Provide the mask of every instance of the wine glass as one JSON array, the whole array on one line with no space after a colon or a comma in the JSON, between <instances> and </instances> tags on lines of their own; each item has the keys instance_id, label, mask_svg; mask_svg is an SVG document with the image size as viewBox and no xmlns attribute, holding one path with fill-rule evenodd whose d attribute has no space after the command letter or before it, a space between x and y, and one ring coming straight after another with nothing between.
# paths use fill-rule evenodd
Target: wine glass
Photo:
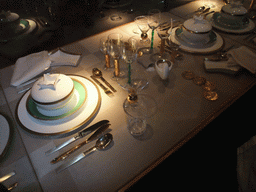
<instances>
[{"instance_id":1,"label":"wine glass","mask_svg":"<svg viewBox=\"0 0 256 192\"><path fill-rule=\"evenodd\" d=\"M156 30L158 35L161 40L160 48L160 52L158 53L153 54L152 57L151 57L153 61L156 61L160 59L168 59L170 60L171 58L169 54L165 52L165 43L168 39L172 32L173 24L173 19L171 18L169 18L164 21L162 21L162 22Z\"/></svg>"},{"instance_id":2,"label":"wine glass","mask_svg":"<svg viewBox=\"0 0 256 192\"><path fill-rule=\"evenodd\" d=\"M145 53L149 53L150 51L149 47L150 45L150 41L148 37L147 33L149 29L148 20L147 16L139 16L135 18L135 22L141 31L142 32L141 37L140 43L142 47L141 50L142 51Z\"/></svg>"},{"instance_id":3,"label":"wine glass","mask_svg":"<svg viewBox=\"0 0 256 192\"><path fill-rule=\"evenodd\" d=\"M109 44L109 40L108 37L104 36L106 37L102 37L100 40L99 48L102 53L104 54L105 58L105 65L104 69L106 70L110 68L111 68L110 61L110 57L108 53Z\"/></svg>"},{"instance_id":4,"label":"wine glass","mask_svg":"<svg viewBox=\"0 0 256 192\"><path fill-rule=\"evenodd\" d=\"M157 111L157 104L153 97L148 96L150 95L142 94L135 94L137 93L133 91L135 90L131 90L123 104L123 108L126 113L128 116L128 126L129 132L133 135L137 136L141 135L146 131L147 123L147 119L153 116Z\"/></svg>"},{"instance_id":5,"label":"wine glass","mask_svg":"<svg viewBox=\"0 0 256 192\"><path fill-rule=\"evenodd\" d=\"M153 9L149 11L148 14L148 24L149 26L152 30L151 45L151 52L153 52L153 48L154 34L155 29L159 26L161 17L161 13L160 10L156 9Z\"/></svg>"},{"instance_id":6,"label":"wine glass","mask_svg":"<svg viewBox=\"0 0 256 192\"><path fill-rule=\"evenodd\" d=\"M123 76L126 74L122 71L120 71L120 65L119 60L121 56L121 54L120 50L123 42L122 41L123 36L122 35L117 33L113 33L108 36L108 45L109 45L107 50L108 50L109 55L114 59L114 77L113 75L112 79L117 80Z\"/></svg>"},{"instance_id":7,"label":"wine glass","mask_svg":"<svg viewBox=\"0 0 256 192\"><path fill-rule=\"evenodd\" d=\"M126 74L128 75L125 75L117 80L118 84L123 88L127 90L131 88L135 89L136 90L142 90L148 83L148 81L144 79L141 78L140 72L136 69L136 65L132 64L132 63L136 61L138 53L138 41L133 37L132 37L128 39L128 42L123 42L122 46L121 47L121 52L122 58L127 64L127 70ZM140 76L139 78L137 77Z\"/></svg>"}]
</instances>

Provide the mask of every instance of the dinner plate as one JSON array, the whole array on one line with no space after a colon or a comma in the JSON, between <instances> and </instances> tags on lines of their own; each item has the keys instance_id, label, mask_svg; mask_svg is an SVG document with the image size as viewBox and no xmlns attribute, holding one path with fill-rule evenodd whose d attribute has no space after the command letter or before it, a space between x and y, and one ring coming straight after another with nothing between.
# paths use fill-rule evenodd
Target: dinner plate
<instances>
[{"instance_id":1,"label":"dinner plate","mask_svg":"<svg viewBox=\"0 0 256 192\"><path fill-rule=\"evenodd\" d=\"M9 124L5 117L0 114L0 158L1 156L4 152L5 149L8 144L9 139L10 135L10 129Z\"/></svg>"},{"instance_id":2,"label":"dinner plate","mask_svg":"<svg viewBox=\"0 0 256 192\"><path fill-rule=\"evenodd\" d=\"M213 33L215 33L216 37L216 41L214 42L212 46L208 47L204 48L206 47L201 48L188 46L187 44L177 38L176 39L176 35L172 35L170 36L170 40L174 43L180 45L180 49L186 52L192 53L203 54L209 54L217 51L221 49L222 49L224 42L222 38L219 34L213 31ZM172 34L174 34L178 27L172 29Z\"/></svg>"},{"instance_id":3,"label":"dinner plate","mask_svg":"<svg viewBox=\"0 0 256 192\"><path fill-rule=\"evenodd\" d=\"M251 31L255 28L255 23L250 19L249 18L249 22L247 27L242 29L228 29L221 26L220 26L213 21L212 24L213 27L224 32L230 33L239 34L247 33ZM207 17L208 20L211 20L212 18L212 16Z\"/></svg>"},{"instance_id":4,"label":"dinner plate","mask_svg":"<svg viewBox=\"0 0 256 192\"><path fill-rule=\"evenodd\" d=\"M69 110L70 107L68 106L61 109L51 110L44 110L40 108L38 108L36 104L33 100L31 96L31 94L28 98L26 103L26 107L29 114L35 118L43 120L55 120L67 117L71 115L81 108L84 104L86 100L86 92L87 94L86 88L82 83L74 79L72 79L74 83L75 92L73 98L74 96L75 102L72 97L72 102L74 102L74 106L75 105L72 110Z\"/></svg>"},{"instance_id":5,"label":"dinner plate","mask_svg":"<svg viewBox=\"0 0 256 192\"><path fill-rule=\"evenodd\" d=\"M188 38L183 35L183 31L180 27L175 30L175 36L178 40L179 41L183 44L190 47L199 48L207 48L213 46L216 41L217 37L217 35L212 31L209 32L209 40L202 41L198 42L191 42Z\"/></svg>"},{"instance_id":6,"label":"dinner plate","mask_svg":"<svg viewBox=\"0 0 256 192\"><path fill-rule=\"evenodd\" d=\"M87 97L86 101L79 110L75 111L73 114L60 119L52 120L51 121L38 119L30 115L26 107L26 102L30 94L31 90L27 91L23 96L19 102L17 108L16 112L16 116L18 120L24 129L28 131L36 134L45 135L54 135L66 133L72 131L76 129L87 122L92 118L93 118L99 109L101 103L101 99L100 92L96 85L90 80L84 77L75 75L69 75L73 80L78 81L85 87L87 91Z\"/></svg>"}]
</instances>

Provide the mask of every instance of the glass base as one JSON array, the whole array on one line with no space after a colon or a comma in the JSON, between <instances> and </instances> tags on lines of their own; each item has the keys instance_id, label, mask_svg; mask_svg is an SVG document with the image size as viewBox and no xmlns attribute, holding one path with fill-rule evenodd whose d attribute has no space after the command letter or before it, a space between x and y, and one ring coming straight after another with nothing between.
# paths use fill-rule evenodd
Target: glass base
<instances>
[{"instance_id":1,"label":"glass base","mask_svg":"<svg viewBox=\"0 0 256 192\"><path fill-rule=\"evenodd\" d=\"M131 79L130 85L128 82L128 77L124 77L126 78L119 78L117 81L117 82L123 89L128 90L131 88L135 89L137 92L144 89L148 84L148 81L145 79Z\"/></svg>"}]
</instances>

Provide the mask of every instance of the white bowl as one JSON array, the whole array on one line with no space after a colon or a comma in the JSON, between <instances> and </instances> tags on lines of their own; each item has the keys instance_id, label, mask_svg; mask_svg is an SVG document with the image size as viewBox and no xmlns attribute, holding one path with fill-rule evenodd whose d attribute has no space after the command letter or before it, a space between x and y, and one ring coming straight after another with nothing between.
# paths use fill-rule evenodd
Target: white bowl
<instances>
[{"instance_id":1,"label":"white bowl","mask_svg":"<svg viewBox=\"0 0 256 192\"><path fill-rule=\"evenodd\" d=\"M188 41L192 42L209 41L209 34L212 29L212 27L211 23L206 20L203 16L199 16L195 15L194 18L186 20L183 25L183 34Z\"/></svg>"},{"instance_id":2,"label":"white bowl","mask_svg":"<svg viewBox=\"0 0 256 192\"><path fill-rule=\"evenodd\" d=\"M36 81L31 90L31 94L32 98L38 107L47 110L51 110L58 109L63 107L70 101L73 96L74 92L74 84L71 78L65 75L61 74L46 74L41 78L37 81Z\"/></svg>"}]
</instances>

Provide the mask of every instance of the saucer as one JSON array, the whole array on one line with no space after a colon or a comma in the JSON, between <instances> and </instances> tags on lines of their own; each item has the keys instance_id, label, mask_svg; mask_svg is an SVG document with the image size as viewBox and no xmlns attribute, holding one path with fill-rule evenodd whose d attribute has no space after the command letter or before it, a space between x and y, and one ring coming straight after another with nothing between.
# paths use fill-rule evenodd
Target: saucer
<instances>
[{"instance_id":1,"label":"saucer","mask_svg":"<svg viewBox=\"0 0 256 192\"><path fill-rule=\"evenodd\" d=\"M203 41L198 42L194 42L190 41L187 37L183 35L183 31L182 28L177 28L175 31L175 36L178 40L179 41L183 43L181 44L183 44L190 47L199 48L207 48L213 46L216 41L217 37L217 35L212 31L209 32L209 38L207 41L206 39Z\"/></svg>"},{"instance_id":2,"label":"saucer","mask_svg":"<svg viewBox=\"0 0 256 192\"><path fill-rule=\"evenodd\" d=\"M99 89L92 81L87 78L81 76L73 75L69 75L72 79L81 83L85 88L86 86L87 94L86 102L77 110L72 114L60 119L52 120L44 120L38 119L29 114L26 105L27 100L30 94L31 90L27 91L22 97L18 104L16 112L16 116L19 122L25 130L35 134L44 135L54 135L66 133L74 130L78 128L82 125L86 123L91 119L94 118L100 107L101 102L101 98Z\"/></svg>"},{"instance_id":3,"label":"saucer","mask_svg":"<svg viewBox=\"0 0 256 192\"><path fill-rule=\"evenodd\" d=\"M26 107L29 114L35 118L43 120L55 120L67 117L71 115L81 108L84 104L86 100L86 89L84 85L80 82L76 80L72 79L74 83L75 92L73 97L72 99L71 105L73 105L72 103L74 103L74 107L73 106L71 111L69 102L66 107L60 109L52 110L48 110L40 108L39 108L33 100L31 96L31 94L28 98L26 103Z\"/></svg>"},{"instance_id":4,"label":"saucer","mask_svg":"<svg viewBox=\"0 0 256 192\"><path fill-rule=\"evenodd\" d=\"M215 44L214 42L212 45L212 46L201 48L195 47L191 47L191 44L190 46L185 43L177 38L176 35L172 35L170 36L170 40L174 43L180 45L180 49L186 52L192 53L203 54L209 54L215 52L219 50L223 47L223 42L224 44L223 38L217 33L213 31L213 32L216 36ZM172 29L172 33L175 34L175 31L179 28L177 27Z\"/></svg>"}]
</instances>

